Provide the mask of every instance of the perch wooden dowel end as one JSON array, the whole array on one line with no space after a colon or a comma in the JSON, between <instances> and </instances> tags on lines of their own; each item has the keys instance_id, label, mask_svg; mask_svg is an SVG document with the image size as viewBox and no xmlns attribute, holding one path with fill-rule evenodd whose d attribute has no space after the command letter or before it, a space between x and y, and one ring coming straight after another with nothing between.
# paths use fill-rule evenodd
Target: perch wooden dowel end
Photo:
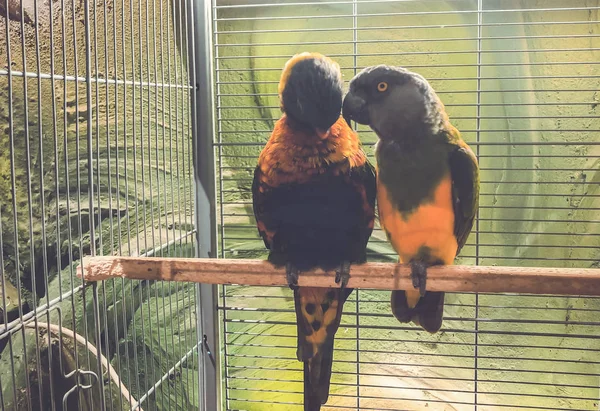
<instances>
[{"instance_id":1,"label":"perch wooden dowel end","mask_svg":"<svg viewBox=\"0 0 600 411\"><path fill-rule=\"evenodd\" d=\"M173 258L123 257L90 257L85 259L78 271L78 276L88 281L98 281L119 277L141 280L159 280L189 282L212 284L232 284L262 286L287 286L284 269L275 268L269 262L259 260ZM464 292L516 293L600 296L600 269L467 266L441 266L428 269L427 289L433 291ZM408 266L390 263L367 263L362 265L352 265L348 287L355 288L387 290L402 289L413 289ZM299 286L338 287L334 280L334 274L317 270L300 273Z\"/></svg>"}]
</instances>

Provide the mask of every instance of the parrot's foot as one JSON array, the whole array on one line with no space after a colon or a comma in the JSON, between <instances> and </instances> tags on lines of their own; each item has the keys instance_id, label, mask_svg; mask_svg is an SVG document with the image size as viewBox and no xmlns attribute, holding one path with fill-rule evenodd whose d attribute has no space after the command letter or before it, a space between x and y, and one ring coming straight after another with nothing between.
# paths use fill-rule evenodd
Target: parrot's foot
<instances>
[{"instance_id":1,"label":"parrot's foot","mask_svg":"<svg viewBox=\"0 0 600 411\"><path fill-rule=\"evenodd\" d=\"M413 261L410 263L411 269L411 276L414 288L419 289L421 296L424 296L426 291L427 267L425 263L418 261Z\"/></svg>"},{"instance_id":2,"label":"parrot's foot","mask_svg":"<svg viewBox=\"0 0 600 411\"><path fill-rule=\"evenodd\" d=\"M286 267L286 279L288 283L289 288L293 290L297 288L298 285L299 271L293 264L287 262Z\"/></svg>"},{"instance_id":3,"label":"parrot's foot","mask_svg":"<svg viewBox=\"0 0 600 411\"><path fill-rule=\"evenodd\" d=\"M335 282L339 284L340 282L341 284L341 289L344 289L347 285L348 282L350 278L350 268L351 264L347 261L343 261L340 265L340 266L336 271Z\"/></svg>"}]
</instances>

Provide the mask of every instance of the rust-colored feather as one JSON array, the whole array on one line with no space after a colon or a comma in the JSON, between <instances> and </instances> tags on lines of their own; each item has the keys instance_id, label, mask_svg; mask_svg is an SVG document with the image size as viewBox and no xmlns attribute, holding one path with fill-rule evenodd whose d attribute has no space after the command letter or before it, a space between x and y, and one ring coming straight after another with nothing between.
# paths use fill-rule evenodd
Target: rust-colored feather
<instances>
[{"instance_id":1,"label":"rust-colored feather","mask_svg":"<svg viewBox=\"0 0 600 411\"><path fill-rule=\"evenodd\" d=\"M285 184L306 182L316 175L328 172L340 174L347 172L351 168L363 166L367 160L365 154L361 149L359 140L356 134L341 117L331 128L326 139L321 139L315 134L302 128L294 127L293 122L284 114L276 123L269 140L260 155L258 163L261 173L261 182L273 187Z\"/></svg>"}]
</instances>

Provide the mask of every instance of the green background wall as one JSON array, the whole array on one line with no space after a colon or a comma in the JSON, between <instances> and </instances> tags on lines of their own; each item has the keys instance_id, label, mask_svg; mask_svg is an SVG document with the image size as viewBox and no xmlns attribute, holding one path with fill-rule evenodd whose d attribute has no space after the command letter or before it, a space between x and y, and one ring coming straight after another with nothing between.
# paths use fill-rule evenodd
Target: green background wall
<instances>
[{"instance_id":1,"label":"green background wall","mask_svg":"<svg viewBox=\"0 0 600 411\"><path fill-rule=\"evenodd\" d=\"M257 155L280 114L276 92L281 68L290 55L304 51L319 51L340 62L346 82L354 76L354 69L376 64L403 65L425 76L438 91L455 126L479 154L482 177L479 235L473 233L458 262L466 264L571 267L597 267L600 259L598 213L599 153L598 91L599 32L598 1L572 1L567 5L579 11L519 11L567 7L564 1L484 1L481 26L479 100L478 113L478 20L477 1L357 2L358 19L353 20L353 3L315 2L298 6L242 8L239 2L218 2L225 7L217 10L218 91L223 212L223 256L264 258L263 246L254 229L249 187ZM432 336L401 326L389 315L389 293L361 291L358 317L355 300L348 301L342 327L338 334L333 392L328 404L344 409L357 406L356 394L363 409L472 410L475 357L477 351L478 402L485 411L521 406L530 409L596 409L598 391L597 336L598 301L587 298L480 295L476 312L474 295L448 295L443 332ZM228 393L230 409L262 410L269 403L278 410L297 410L302 398L301 365L295 361L294 318L289 290L226 287L225 305L232 308L223 315L227 334ZM381 231L376 231L370 244L371 260L388 260L395 258ZM370 155L376 138L367 128L359 128L359 135ZM358 345L361 349L360 366L356 365ZM579 22L575 24L543 24L547 22ZM357 26L355 50L353 25ZM360 369L360 381L353 373Z\"/></svg>"}]
</instances>

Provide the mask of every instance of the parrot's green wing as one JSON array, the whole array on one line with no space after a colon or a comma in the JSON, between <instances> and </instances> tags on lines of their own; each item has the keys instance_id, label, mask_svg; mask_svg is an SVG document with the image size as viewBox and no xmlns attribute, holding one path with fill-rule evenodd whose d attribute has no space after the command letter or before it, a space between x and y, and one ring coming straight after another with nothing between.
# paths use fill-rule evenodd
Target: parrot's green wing
<instances>
[{"instance_id":1,"label":"parrot's green wing","mask_svg":"<svg viewBox=\"0 0 600 411\"><path fill-rule=\"evenodd\" d=\"M457 255L465 244L471 231L478 207L479 187L479 170L477 160L475 155L468 145L461 140L456 141L456 148L450 152L449 162L453 185L453 196L455 220L454 229L454 233L458 243Z\"/></svg>"}]
</instances>

